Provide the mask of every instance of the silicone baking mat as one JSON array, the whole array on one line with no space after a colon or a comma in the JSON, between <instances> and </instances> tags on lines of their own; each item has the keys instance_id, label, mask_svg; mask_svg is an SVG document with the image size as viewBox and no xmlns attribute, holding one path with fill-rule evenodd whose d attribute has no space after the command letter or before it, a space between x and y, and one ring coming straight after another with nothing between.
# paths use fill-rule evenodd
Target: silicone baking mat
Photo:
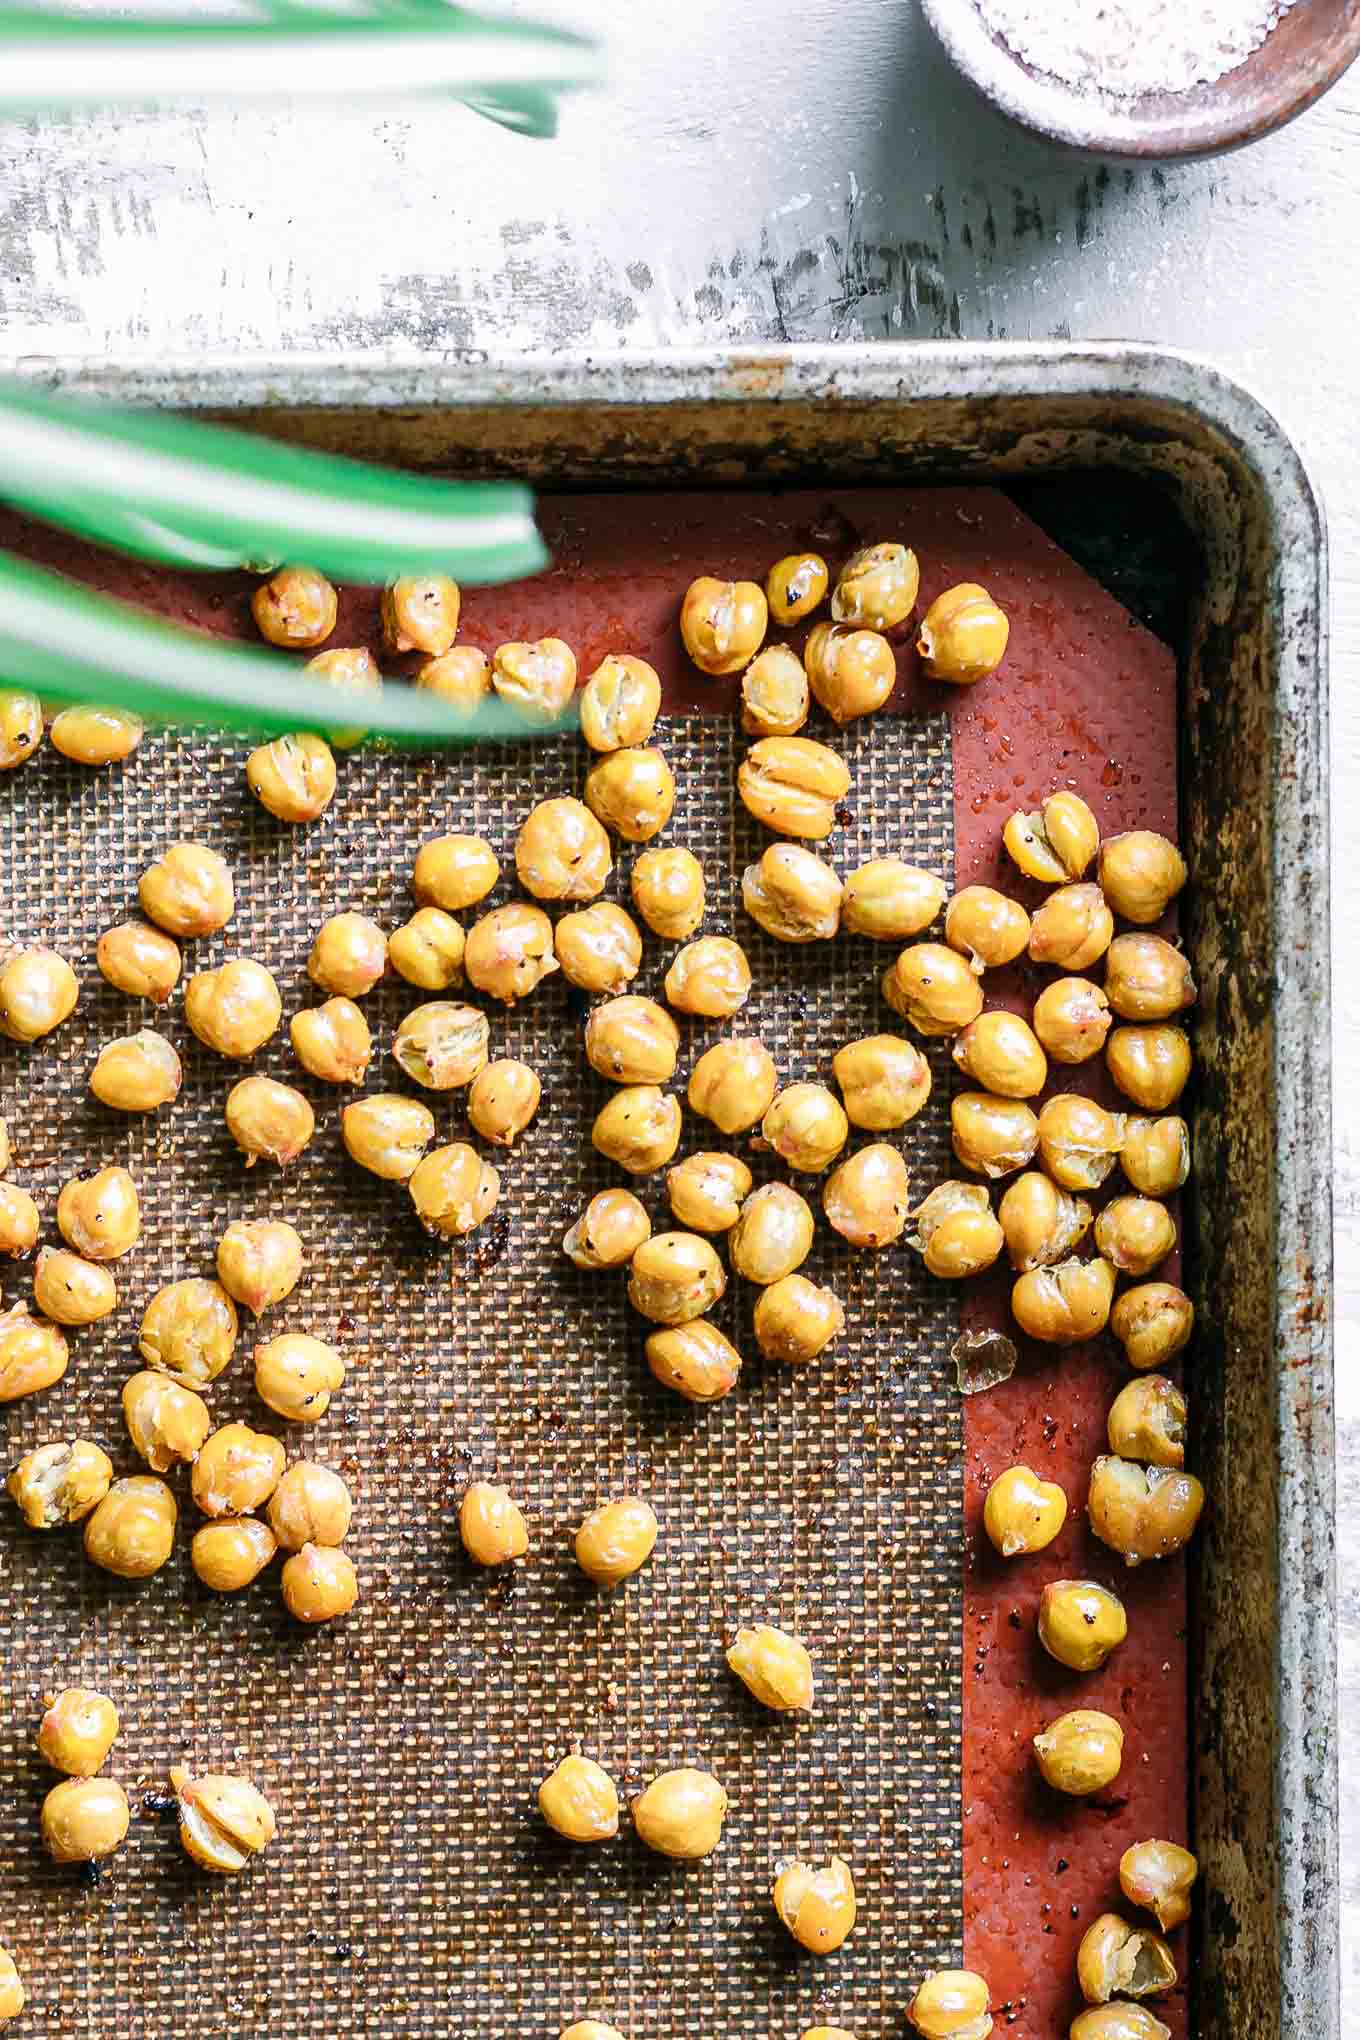
<instances>
[{"instance_id":1,"label":"silicone baking mat","mask_svg":"<svg viewBox=\"0 0 1360 2040\"><path fill-rule=\"evenodd\" d=\"M452 1251L423 1238L404 1193L351 1167L338 1138L342 1094L300 1075L282 1029L253 1066L302 1085L318 1108L317 1140L292 1170L245 1169L221 1116L237 1076L182 1026L180 994L154 1020L101 982L92 955L100 930L134 910L137 873L178 836L214 843L236 871L237 916L223 933L186 949L186 972L251 954L277 973L287 1015L318 998L303 969L319 921L352 906L392 927L410 911L409 870L420 842L451 828L486 834L508 873L491 902L513 896L513 833L533 800L579 789L586 757L575 741L434 760L347 753L328 815L306 831L274 823L246 793L240 748L158 737L112 773L84 774L47 752L0 787L5 931L60 947L83 980L77 1015L36 1050L0 1045L0 1111L47 1220L66 1176L123 1159L143 1196L142 1241L118 1267L119 1312L73 1339L72 1368L56 1390L3 1411L7 1464L45 1439L89 1434L135 1472L118 1407L142 1306L162 1282L212 1271L214 1241L234 1216L287 1216L305 1239L304 1281L262 1324L335 1339L349 1374L319 1426L286 1428L252 1396L248 1317L233 1365L206 1394L217 1422L241 1416L346 1474L363 1599L348 1621L304 1632L281 1609L275 1567L242 1596L214 1598L192 1576L187 1485L175 1557L151 1582L122 1584L84 1564L78 1533L29 1533L6 1504L0 1542L0 1934L26 1974L29 2030L99 2035L428 2034L550 2040L575 2017L608 2017L635 2040L751 2032L791 2040L818 2017L872 2040L895 2032L918 1976L967 1952L1016 2033L1050 2034L1069 2012L1074 1941L1111 1892L1120 1849L1141 1834L1185 1831L1185 1595L1179 1566L1146 1569L1129 1590L1132 1637L1104 1674L1078 1682L1041 1663L1032 1621L1043 1580L1074 1571L1126 1585L1083 1528L1078 1505L1119 1369L1108 1350L1026 1355L1016 1380L964 1406L950 1357L963 1304L904 1248L853 1256L822 1227L810 1269L845 1299L847 1331L821 1363L797 1372L763 1364L749 1332L753 1292L737 1281L714 1314L747 1356L741 1385L723 1404L693 1411L652 1384L620 1277L580 1275L560 1254L561 1234L595 1189L623 1178L592 1154L587 1129L604 1094L578 1047L585 1001L556 975L516 1010L492 1009L492 1052L524 1056L544 1079L543 1110L509 1157L496 1219ZM1012 806L1069 783L1092 799L1103 826L1174 826L1174 671L1169 653L994 491L555 498L542 507L555 567L533 584L466 595L463 637L483 645L555 631L574 644L584 676L607 648L638 650L662 670L678 805L663 840L691 846L708 875L707 931L737 934L751 954L757 989L734 1029L764 1038L784 1080L822 1075L844 1039L897 1026L876 992L888 951L852 938L797 951L765 939L740 910L738 876L764 843L734 794L741 739L725 687L688 670L673 629L678 595L695 572L754 572L803 542L839 561L860 537L903 533L923 558L923 598L962 577L986 581L1012 616L1011 654L995 680L945 697L919 680L904 632L897 712L831 734L854 778L829 854L840 869L895 852L959 882L1000 876L999 827ZM599 1758L630 1794L660 1769L691 1762L716 1771L732 1800L721 1849L701 1866L670 1866L631 1838L577 1851L546 1833L533 1805L538 1779L573 1745ZM49 1779L31 1746L44 1690L79 1681L111 1693L125 1724L110 1762L138 1813L128 1844L94 1888L42 1856L37 1815ZM195 1872L151 1800L179 1760L250 1775L275 1802L280 1836L247 1877L228 1883ZM1024 1738L1069 1704L1109 1705L1131 1730L1123 1777L1097 1805L1061 1806L1032 1781ZM248 632L245 579L164 576L10 526L0 539L207 629ZM854 1866L861 1923L831 1961L800 1956L769 1909L778 1862L836 1850ZM1067 1531L1040 1559L1003 1569L978 1534L985 1479L1019 1456L1064 1482L1075 1506ZM178 1104L147 1122L110 1115L84 1089L98 1044L145 1021L165 1028L185 1056ZM742 1621L796 1629L819 1664L816 1713L792 1722L760 1712L725 1670L723 1644ZM570 1532L597 1498L643 1492L662 1523L650 1566L613 1596L590 1589L571 1561ZM476 1476L506 1481L529 1517L531 1555L505 1578L469 1567L456 1540L457 1495ZM934 1044L932 1102L901 1138L918 1195L949 1173L947 1051ZM409 1089L386 1051L399 1016L426 995L388 981L365 1003L378 1045L367 1088ZM334 643L376 643L373 594L346 590ZM636 991L657 993L674 946L649 937ZM443 1140L466 1132L461 1093L431 1098ZM679 1082L722 1027L685 1022ZM687 1112L682 1151L728 1144ZM607 894L626 902L631 851L623 845ZM9 1303L28 1286L23 1266L0 1271ZM640 1186L660 1226L664 1184ZM759 1181L777 1172L742 1139Z\"/></svg>"}]
</instances>

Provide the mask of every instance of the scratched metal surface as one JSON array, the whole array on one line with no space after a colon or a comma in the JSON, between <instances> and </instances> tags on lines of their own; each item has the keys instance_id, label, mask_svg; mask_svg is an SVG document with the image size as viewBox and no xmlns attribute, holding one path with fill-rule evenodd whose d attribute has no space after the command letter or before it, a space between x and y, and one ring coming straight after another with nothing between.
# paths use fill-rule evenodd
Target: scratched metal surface
<instances>
[{"instance_id":1,"label":"scratched metal surface","mask_svg":"<svg viewBox=\"0 0 1360 2040\"><path fill-rule=\"evenodd\" d=\"M1247 379L1281 411L1323 485L1333 532L1335 859L1343 871L1359 861L1360 711L1360 445L1351 399L1352 319L1360 288L1360 239L1348 229L1360 199L1360 71L1283 134L1223 162L1133 171L1081 160L1020 134L971 97L946 66L910 0L808 0L793 23L782 0L694 0L679 32L663 12L615 0L532 8L596 24L611 48L610 97L570 105L550 156L463 114L433 107L185 112L15 124L0 138L0 316L13 351L52 354L361 349L382 356L438 353L455 344L500 349L700 343L714 340L1124 335L1199 348ZM1335 1145L1343 1753L1349 1775L1360 1767L1360 1312L1360 1133L1339 1114ZM1353 888L1336 888L1335 1060L1340 1096L1360 1090L1360 906ZM1343 1808L1345 1971L1360 2032L1360 1815Z\"/></svg>"}]
</instances>

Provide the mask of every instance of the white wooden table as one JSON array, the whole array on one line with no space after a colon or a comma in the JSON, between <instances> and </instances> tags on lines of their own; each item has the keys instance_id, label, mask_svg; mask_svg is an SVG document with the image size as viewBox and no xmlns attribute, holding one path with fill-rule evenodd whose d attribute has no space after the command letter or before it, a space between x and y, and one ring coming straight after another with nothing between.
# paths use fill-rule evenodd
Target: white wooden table
<instances>
[{"instance_id":1,"label":"white wooden table","mask_svg":"<svg viewBox=\"0 0 1360 2040\"><path fill-rule=\"evenodd\" d=\"M0 141L0 310L5 350L46 355L367 350L402 355L457 346L592 348L737 339L1132 337L1204 351L1267 398L1300 443L1326 498L1332 535L1338 1383L1341 1466L1343 1777L1360 1774L1360 1135L1348 1108L1360 1085L1360 591L1360 417L1355 374L1360 277L1360 69L1288 131L1229 160L1140 171L1082 161L1014 132L952 77L911 4L851 0L689 0L684 8L602 0L548 0L531 10L599 29L611 52L609 92L573 102L554 144L525 143L444 104L250 109L10 125ZM1350 2031L1360 2032L1360 1796L1342 1843Z\"/></svg>"}]
</instances>

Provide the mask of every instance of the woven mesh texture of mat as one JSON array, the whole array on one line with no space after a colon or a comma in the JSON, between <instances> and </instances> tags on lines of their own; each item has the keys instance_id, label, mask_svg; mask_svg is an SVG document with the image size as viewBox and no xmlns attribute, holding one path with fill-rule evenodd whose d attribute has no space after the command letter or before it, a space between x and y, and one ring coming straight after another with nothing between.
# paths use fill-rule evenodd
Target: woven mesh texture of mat
<instances>
[{"instance_id":1,"label":"woven mesh texture of mat","mask_svg":"<svg viewBox=\"0 0 1360 2040\"><path fill-rule=\"evenodd\" d=\"M512 837L531 800L578 789L584 761L573 743L439 762L346 755L333 809L308 831L275 824L247 795L239 750L158 738L119 771L84 775L47 752L4 787L5 931L60 947L83 979L77 1015L35 1050L0 1043L0 1106L15 1145L11 1177L34 1191L49 1225L62 1181L116 1159L134 1172L144 1207L141 1242L116 1268L120 1308L104 1325L72 1334L73 1364L57 1389L1 1412L7 1466L38 1442L84 1434L103 1443L120 1473L139 1471L118 1410L142 1308L162 1282L212 1271L215 1241L232 1217L287 1216L305 1239L306 1274L259 1335L306 1329L341 1345L349 1375L319 1426L288 1429L253 1398L248 1314L232 1366L205 1394L217 1422L242 1417L344 1472L357 1498L350 1541L364 1597L346 1622L305 1632L282 1609L275 1567L240 1596L210 1596L187 1562L196 1515L183 1476L176 1553L153 1580L122 1584L84 1562L79 1532L30 1533L6 1501L0 1535L0 1937L18 1957L31 1997L22 2031L103 2036L409 2034L550 2040L574 2017L608 2017L634 2040L796 2035L819 2015L871 2040L896 2032L911 1979L960 1950L961 1413L949 1357L957 1306L905 1248L854 1256L822 1224L810 1269L845 1298L847 1332L824 1361L796 1373L763 1364L749 1335L753 1292L736 1281L714 1315L747 1354L743 1381L724 1403L695 1411L652 1383L621 1277L580 1275L560 1254L561 1235L595 1189L623 1179L592 1153L587 1128L605 1092L580 1053L584 1001L556 975L522 1008L492 1011L492 1053L523 1055L543 1076L544 1109L502 1166L498 1219L453 1251L422 1236L404 1190L354 1169L338 1138L342 1094L300 1075L287 1044L286 1017L320 997L303 972L312 933L327 913L356 906L392 927L410 911L408 876L419 843L452 827L486 834L507 871L491 903L513 895ZM93 963L98 933L135 910L136 875L181 835L220 847L236 871L238 912L224 933L186 949L186 974L237 954L257 957L279 976L286 1022L253 1066L302 1085L318 1107L317 1139L292 1170L245 1169L221 1115L238 1070L198 1045L182 1023L182 989L158 1017L105 986ZM875 988L886 952L850 938L799 952L765 939L741 912L736 879L764 842L735 799L736 729L711 716L661 724L681 794L667 837L699 853L710 881L706 932L735 932L751 954L757 989L736 1028L763 1036L785 1080L821 1075L844 1039L897 1026ZM536 1783L572 1745L599 1758L626 1792L682 1762L715 1770L732 1798L719 1853L687 1869L648 1855L630 1834L590 1851L556 1842L535 1812ZM90 1683L115 1698L125 1725L108 1767L134 1798L133 1833L96 1888L44 1858L37 1833L47 1774L31 1745L45 1689ZM853 816L834 840L840 869L891 849L951 878L952 792L947 724L934 716L882 718L833 738L854 769ZM195 1871L144 1799L179 1760L251 1776L275 1802L280 1834L263 1861L231 1883ZM829 1963L800 1957L769 1908L776 1865L837 1850L854 1866L860 1928ZM85 1082L99 1044L144 1023L162 1026L184 1055L185 1087L173 1110L126 1121L91 1100ZM765 1619L800 1632L819 1664L817 1711L794 1722L761 1712L726 1670L723 1647L739 1623ZM662 1527L652 1563L618 1593L600 1595L574 1568L569 1533L596 1499L631 1489L651 1499ZM508 1579L470 1568L456 1540L456 1497L471 1477L503 1479L525 1507L533 1548ZM946 1053L936 1046L934 1099L902 1137L918 1195L948 1173ZM386 1052L399 1016L427 995L389 980L365 1002L378 1045L367 1088L409 1089ZM673 947L649 937L636 990L657 994ZM431 1096L443 1140L465 1133L463 1096ZM679 1079L722 1028L686 1022ZM681 1152L725 1143L688 1112ZM0 1269L7 1304L28 1289L23 1263ZM662 1225L663 1183L637 1186ZM627 901L626 846L608 895ZM760 1181L774 1172L742 1139Z\"/></svg>"}]
</instances>

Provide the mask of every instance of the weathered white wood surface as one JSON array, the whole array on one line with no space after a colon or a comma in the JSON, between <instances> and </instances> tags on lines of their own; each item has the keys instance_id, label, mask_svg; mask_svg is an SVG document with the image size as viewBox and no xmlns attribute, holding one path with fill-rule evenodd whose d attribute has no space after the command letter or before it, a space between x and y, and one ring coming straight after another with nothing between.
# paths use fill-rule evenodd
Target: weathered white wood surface
<instances>
[{"instance_id":1,"label":"weathered white wood surface","mask_svg":"<svg viewBox=\"0 0 1360 2040\"><path fill-rule=\"evenodd\" d=\"M605 36L612 61L609 92L572 103L555 144L525 143L445 104L195 112L0 128L0 306L5 352L56 354L306 350L438 351L450 346L600 348L736 338L1135 337L1205 351L1268 398L1302 445L1327 500L1332 536L1338 1393L1341 1443L1343 1778L1360 1776L1360 1130L1353 1110L1360 1084L1360 414L1356 373L1360 270L1360 71L1284 134L1219 163L1138 172L1078 160L1009 129L952 77L912 7L869 0L688 0L686 7L580 0L573 19ZM1354 1792L1343 1847L1350 2027L1360 2033L1360 1800ZM568 0L534 9L572 19Z\"/></svg>"}]
</instances>

